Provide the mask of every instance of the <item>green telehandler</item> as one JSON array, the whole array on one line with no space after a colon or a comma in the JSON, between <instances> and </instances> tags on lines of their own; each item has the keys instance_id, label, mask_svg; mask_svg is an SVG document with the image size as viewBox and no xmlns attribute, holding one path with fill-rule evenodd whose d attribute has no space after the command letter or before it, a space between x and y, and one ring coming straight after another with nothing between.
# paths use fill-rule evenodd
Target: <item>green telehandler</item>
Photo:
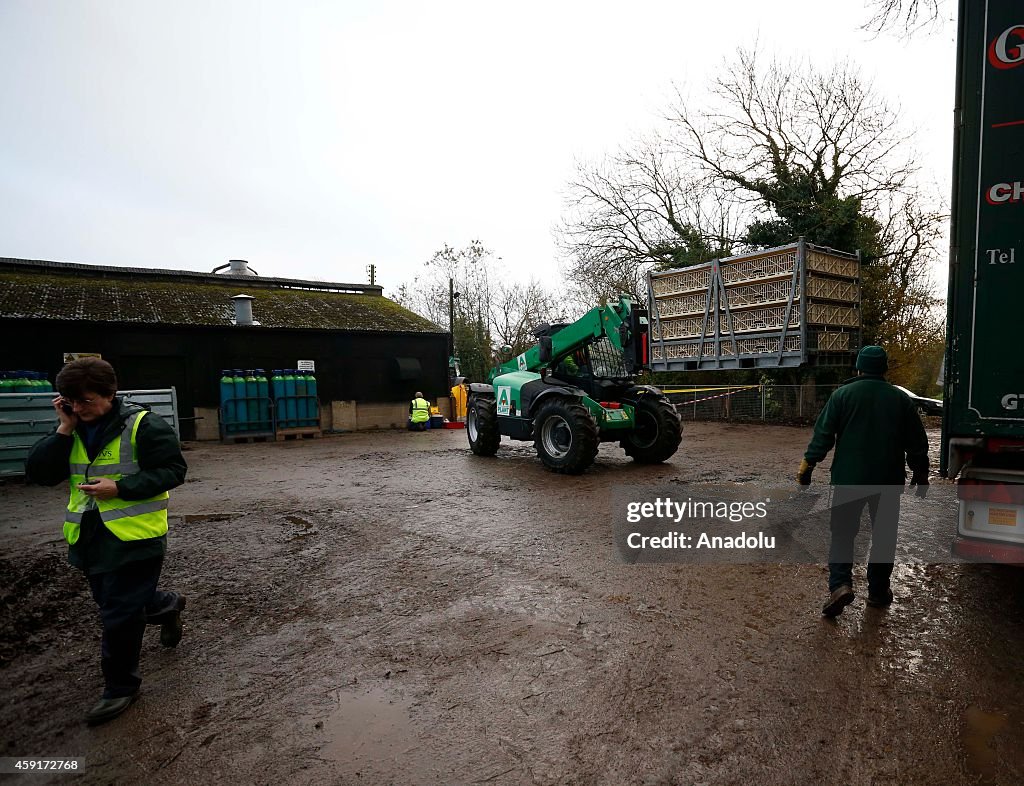
<instances>
[{"instance_id":1,"label":"green telehandler","mask_svg":"<svg viewBox=\"0 0 1024 786\"><path fill-rule=\"evenodd\" d=\"M539 342L527 351L490 370L490 383L471 383L467 411L467 434L472 452L479 456L495 456L503 434L515 440L532 441L543 464L555 472L578 475L593 463L601 441L618 441L628 456L641 463L659 463L674 455L681 441L681 420L672 403L656 387L635 384L635 377L647 364L648 311L635 305L629 297L620 297L618 303L598 306L571 324L542 324L533 331Z\"/></svg>"}]
</instances>

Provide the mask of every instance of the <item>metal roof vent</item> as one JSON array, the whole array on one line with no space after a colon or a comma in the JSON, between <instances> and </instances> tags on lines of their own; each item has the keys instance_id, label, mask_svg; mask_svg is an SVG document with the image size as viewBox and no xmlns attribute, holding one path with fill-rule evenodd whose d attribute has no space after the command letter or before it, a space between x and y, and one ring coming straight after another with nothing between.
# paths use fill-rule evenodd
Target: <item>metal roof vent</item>
<instances>
[{"instance_id":1,"label":"metal roof vent","mask_svg":"<svg viewBox=\"0 0 1024 786\"><path fill-rule=\"evenodd\" d=\"M235 313L233 324L238 325L260 325L253 319L252 302L255 298L246 294L239 294L231 298L234 303Z\"/></svg>"},{"instance_id":2,"label":"metal roof vent","mask_svg":"<svg viewBox=\"0 0 1024 786\"><path fill-rule=\"evenodd\" d=\"M235 259L231 259L228 264L219 266L213 269L212 273L220 273L224 275L237 276L258 276L259 274L249 266L247 260Z\"/></svg>"}]
</instances>

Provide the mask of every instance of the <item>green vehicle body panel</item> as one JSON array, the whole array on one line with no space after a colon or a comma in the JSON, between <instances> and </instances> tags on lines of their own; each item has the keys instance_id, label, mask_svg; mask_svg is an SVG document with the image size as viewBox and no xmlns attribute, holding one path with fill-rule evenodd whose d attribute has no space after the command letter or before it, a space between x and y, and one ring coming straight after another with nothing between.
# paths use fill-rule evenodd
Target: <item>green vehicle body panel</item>
<instances>
[{"instance_id":1,"label":"green vehicle body panel","mask_svg":"<svg viewBox=\"0 0 1024 786\"><path fill-rule=\"evenodd\" d=\"M1020 348L1024 330L1024 102L1024 5L1017 0L961 0L958 39L957 109L954 135L954 159L943 417L942 472L948 467L950 439L966 437L1024 438L1024 351Z\"/></svg>"},{"instance_id":2,"label":"green vehicle body panel","mask_svg":"<svg viewBox=\"0 0 1024 786\"><path fill-rule=\"evenodd\" d=\"M634 407L623 402L619 408L603 408L599 402L585 396L583 402L594 417L601 431L628 430L633 429L635 422L635 411Z\"/></svg>"},{"instance_id":3,"label":"green vehicle body panel","mask_svg":"<svg viewBox=\"0 0 1024 786\"><path fill-rule=\"evenodd\" d=\"M522 413L521 398L521 392L523 385L540 379L540 373L522 371L517 371L493 377L492 382L497 403L497 411L500 418L514 413L518 415Z\"/></svg>"},{"instance_id":4,"label":"green vehicle body panel","mask_svg":"<svg viewBox=\"0 0 1024 786\"><path fill-rule=\"evenodd\" d=\"M492 382L499 417L518 416L522 415L521 392L524 385L540 379L541 374L527 371L514 371L493 377ZM620 408L606 408L586 395L581 400L593 416L600 430L631 430L634 426L635 420L634 407L623 403Z\"/></svg>"}]
</instances>

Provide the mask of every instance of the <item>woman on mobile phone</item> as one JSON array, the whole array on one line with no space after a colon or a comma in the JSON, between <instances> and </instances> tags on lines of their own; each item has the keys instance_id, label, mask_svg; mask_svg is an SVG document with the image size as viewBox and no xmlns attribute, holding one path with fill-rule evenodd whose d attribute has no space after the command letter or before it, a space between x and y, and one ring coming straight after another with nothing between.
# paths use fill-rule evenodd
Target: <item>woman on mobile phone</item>
<instances>
[{"instance_id":1,"label":"woman on mobile phone","mask_svg":"<svg viewBox=\"0 0 1024 786\"><path fill-rule=\"evenodd\" d=\"M50 486L69 480L70 496L62 528L69 547L69 562L86 574L103 623L101 663L105 686L101 699L86 715L86 722L93 726L116 718L134 702L141 684L139 661L146 624L160 624L162 645L176 647L182 636L181 612L185 605L185 596L157 589L166 547L169 490L184 482L187 469L175 432L162 418L117 397L117 377L110 363L90 356L68 363L55 379L59 394L52 402L60 423L54 432L33 445L25 465L28 481Z\"/></svg>"}]
</instances>

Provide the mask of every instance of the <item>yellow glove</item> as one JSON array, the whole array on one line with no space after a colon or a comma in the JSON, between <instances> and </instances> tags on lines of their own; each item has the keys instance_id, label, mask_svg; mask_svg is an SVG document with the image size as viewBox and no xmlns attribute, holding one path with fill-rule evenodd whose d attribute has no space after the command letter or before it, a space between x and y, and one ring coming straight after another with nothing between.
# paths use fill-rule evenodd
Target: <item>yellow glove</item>
<instances>
[{"instance_id":1,"label":"yellow glove","mask_svg":"<svg viewBox=\"0 0 1024 786\"><path fill-rule=\"evenodd\" d=\"M797 475L797 480L800 485L810 485L811 481L811 477L815 464L803 459L799 467Z\"/></svg>"}]
</instances>

